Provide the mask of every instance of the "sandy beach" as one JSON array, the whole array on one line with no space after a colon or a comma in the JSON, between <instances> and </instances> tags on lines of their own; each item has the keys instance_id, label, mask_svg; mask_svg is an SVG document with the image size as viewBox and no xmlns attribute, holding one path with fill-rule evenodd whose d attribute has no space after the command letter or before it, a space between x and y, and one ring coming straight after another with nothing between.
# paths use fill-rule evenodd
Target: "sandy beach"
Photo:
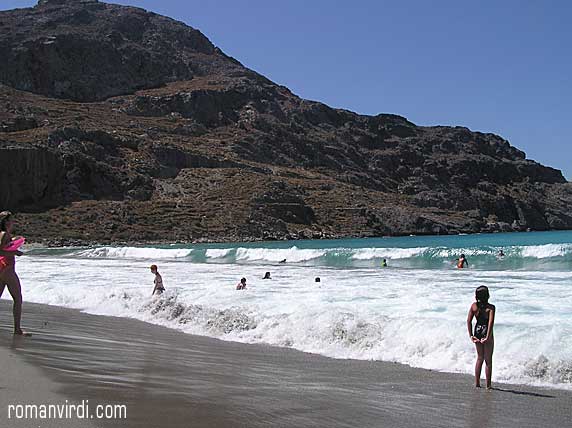
<instances>
[{"instance_id":1,"label":"sandy beach","mask_svg":"<svg viewBox=\"0 0 572 428\"><path fill-rule=\"evenodd\" d=\"M572 414L572 393L567 391L501 384L492 391L473 388L471 376L433 372L391 363L333 359L292 350L259 345L245 345L191 335L129 319L88 315L75 310L26 303L24 314L24 326L35 335L30 338L14 338L11 334L11 301L3 300L0 304L0 362L2 366L0 410L0 425L8 427L88 427L92 426L153 427L371 427L563 427L569 425ZM77 403L87 399L92 410L99 404L126 405L126 419L56 420L24 420L8 419L8 405L13 404L60 404L66 401Z\"/></svg>"}]
</instances>

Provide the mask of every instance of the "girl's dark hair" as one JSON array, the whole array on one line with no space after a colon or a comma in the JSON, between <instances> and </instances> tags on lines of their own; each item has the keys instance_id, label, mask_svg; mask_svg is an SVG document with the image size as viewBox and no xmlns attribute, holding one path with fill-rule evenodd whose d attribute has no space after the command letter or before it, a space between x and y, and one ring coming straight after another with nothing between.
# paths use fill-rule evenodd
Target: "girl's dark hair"
<instances>
[{"instance_id":1,"label":"girl's dark hair","mask_svg":"<svg viewBox=\"0 0 572 428\"><path fill-rule=\"evenodd\" d=\"M488 288L485 286L480 286L476 289L475 293L475 296L479 310L484 310L488 304L488 301L490 296Z\"/></svg>"},{"instance_id":2,"label":"girl's dark hair","mask_svg":"<svg viewBox=\"0 0 572 428\"><path fill-rule=\"evenodd\" d=\"M13 214L9 211L2 211L4 212L0 212L0 231L6 231L6 223L10 218L12 215Z\"/></svg>"}]
</instances>

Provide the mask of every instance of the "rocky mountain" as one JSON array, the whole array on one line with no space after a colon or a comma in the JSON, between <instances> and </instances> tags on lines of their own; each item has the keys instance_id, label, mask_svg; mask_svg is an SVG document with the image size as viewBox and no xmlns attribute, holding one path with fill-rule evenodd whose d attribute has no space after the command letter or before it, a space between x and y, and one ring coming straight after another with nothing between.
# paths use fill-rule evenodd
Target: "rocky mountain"
<instances>
[{"instance_id":1,"label":"rocky mountain","mask_svg":"<svg viewBox=\"0 0 572 428\"><path fill-rule=\"evenodd\" d=\"M174 20L136 8L101 3L96 0L41 0L36 7L0 12L0 207L19 212L20 231L33 239L55 243L124 241L128 242L313 238L492 231L572 229L572 188L559 171L532 161L501 137L458 127L420 127L397 115L365 116L302 99L244 66L218 49L199 31Z\"/></svg>"}]
</instances>

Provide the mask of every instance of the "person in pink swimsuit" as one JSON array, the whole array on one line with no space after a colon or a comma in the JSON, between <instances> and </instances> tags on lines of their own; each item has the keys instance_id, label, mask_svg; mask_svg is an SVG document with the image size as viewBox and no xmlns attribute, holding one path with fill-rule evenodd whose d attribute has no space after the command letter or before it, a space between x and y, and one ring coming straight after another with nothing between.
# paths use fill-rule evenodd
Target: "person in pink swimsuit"
<instances>
[{"instance_id":1,"label":"person in pink swimsuit","mask_svg":"<svg viewBox=\"0 0 572 428\"><path fill-rule=\"evenodd\" d=\"M13 248L14 239L12 237L12 229L14 224L12 212L4 211L0 213L0 255L2 260L0 262L0 298L6 286L13 300L14 335L28 336L32 335L24 332L21 328L22 302L22 297L20 280L15 270L15 257L23 255L21 251Z\"/></svg>"}]
</instances>

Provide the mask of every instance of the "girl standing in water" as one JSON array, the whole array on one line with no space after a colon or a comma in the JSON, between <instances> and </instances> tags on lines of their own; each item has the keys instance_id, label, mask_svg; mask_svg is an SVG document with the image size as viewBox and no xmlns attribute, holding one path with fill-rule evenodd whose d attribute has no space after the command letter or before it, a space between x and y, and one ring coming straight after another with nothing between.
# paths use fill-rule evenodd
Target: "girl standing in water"
<instances>
[{"instance_id":1,"label":"girl standing in water","mask_svg":"<svg viewBox=\"0 0 572 428\"><path fill-rule=\"evenodd\" d=\"M485 286L481 286L476 289L475 296L476 301L470 307L467 319L467 326L469 335L472 342L475 343L477 354L477 359L475 367L475 386L480 388L480 383L483 360L486 364L485 374L486 376L486 385L487 389L492 389L491 383L492 375L492 358L494 347L494 341L493 330L495 314L495 306L489 303L489 289ZM476 317L476 324L473 331L472 326L472 319Z\"/></svg>"},{"instance_id":2,"label":"girl standing in water","mask_svg":"<svg viewBox=\"0 0 572 428\"><path fill-rule=\"evenodd\" d=\"M4 211L0 213L0 254L3 258L0 268L0 297L6 286L13 299L14 334L19 335L30 336L31 334L23 332L21 328L22 300L21 286L19 278L15 270L15 256L20 256L24 254L18 250L7 250L13 244L12 232L13 224L12 213L8 211Z\"/></svg>"},{"instance_id":3,"label":"girl standing in water","mask_svg":"<svg viewBox=\"0 0 572 428\"><path fill-rule=\"evenodd\" d=\"M151 273L152 272L155 276L154 283L154 287L152 295L156 295L154 294L161 295L165 290L162 280L162 276L159 274L157 265L154 264L150 266Z\"/></svg>"}]
</instances>

